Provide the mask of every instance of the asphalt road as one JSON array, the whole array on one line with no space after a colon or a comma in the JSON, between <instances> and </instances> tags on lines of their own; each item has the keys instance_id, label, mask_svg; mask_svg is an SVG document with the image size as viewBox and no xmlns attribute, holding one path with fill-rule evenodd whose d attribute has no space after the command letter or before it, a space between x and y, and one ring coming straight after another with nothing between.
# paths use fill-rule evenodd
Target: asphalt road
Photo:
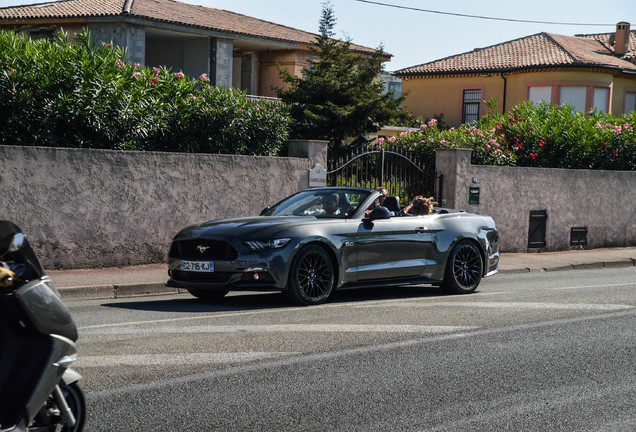
<instances>
[{"instance_id":1,"label":"asphalt road","mask_svg":"<svg viewBox=\"0 0 636 432\"><path fill-rule=\"evenodd\" d=\"M382 288L339 293L327 304L314 307L286 307L278 294L232 294L218 304L207 304L185 295L116 300L75 301L68 304L80 330L79 358L75 368L82 374L89 407L86 431L183 431L188 430L225 431L636 431L636 267L625 268L500 275L484 280L477 294L451 297L432 287Z\"/></svg>"}]
</instances>

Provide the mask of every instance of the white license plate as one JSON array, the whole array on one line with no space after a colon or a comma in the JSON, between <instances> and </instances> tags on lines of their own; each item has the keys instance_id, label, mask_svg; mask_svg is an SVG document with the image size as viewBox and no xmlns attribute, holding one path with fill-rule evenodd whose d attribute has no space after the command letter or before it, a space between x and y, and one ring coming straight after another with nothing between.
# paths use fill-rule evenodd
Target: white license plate
<instances>
[{"instance_id":1,"label":"white license plate","mask_svg":"<svg viewBox=\"0 0 636 432\"><path fill-rule=\"evenodd\" d=\"M214 263L210 261L181 261L181 271L200 272L214 272Z\"/></svg>"}]
</instances>

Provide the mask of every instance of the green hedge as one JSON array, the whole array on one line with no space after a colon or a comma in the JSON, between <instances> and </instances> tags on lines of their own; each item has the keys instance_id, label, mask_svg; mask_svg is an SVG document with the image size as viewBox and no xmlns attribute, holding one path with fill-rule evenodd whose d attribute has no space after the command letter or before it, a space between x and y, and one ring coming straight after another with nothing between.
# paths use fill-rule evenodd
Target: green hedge
<instances>
[{"instance_id":1,"label":"green hedge","mask_svg":"<svg viewBox=\"0 0 636 432\"><path fill-rule=\"evenodd\" d=\"M0 37L0 144L13 145L197 152L263 155L276 155L287 140L290 120L287 106L260 101L250 102L242 91L213 87L205 74L194 80L166 69L149 68L125 62L124 52L108 44L92 45L89 32L82 32L73 44L69 44L65 35L60 34L53 38L36 40L3 31Z\"/></svg>"},{"instance_id":2,"label":"green hedge","mask_svg":"<svg viewBox=\"0 0 636 432\"><path fill-rule=\"evenodd\" d=\"M409 148L416 152L430 166L434 166L435 148L469 148L473 150L472 164L584 169L636 170L636 112L632 111L620 118L594 111L585 114L576 112L569 106L555 106L544 104L521 103L506 114L495 113L493 100L486 102L492 111L473 124L465 124L458 128L442 130L434 119L395 137L379 140L380 145L385 142Z\"/></svg>"}]
</instances>

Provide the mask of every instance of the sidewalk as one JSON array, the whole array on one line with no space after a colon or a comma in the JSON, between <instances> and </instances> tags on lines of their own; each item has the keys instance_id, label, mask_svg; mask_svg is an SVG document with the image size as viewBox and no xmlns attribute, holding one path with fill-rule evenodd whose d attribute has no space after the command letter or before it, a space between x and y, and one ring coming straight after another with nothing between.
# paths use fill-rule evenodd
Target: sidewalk
<instances>
[{"instance_id":1,"label":"sidewalk","mask_svg":"<svg viewBox=\"0 0 636 432\"><path fill-rule=\"evenodd\" d=\"M118 268L63 270L52 270L48 272L65 300L112 298L181 293L186 291L166 286L168 276L166 264L147 265ZM560 271L593 268L631 267L636 265L636 247L631 248L611 248L588 250L578 250L559 252L529 253L502 253L499 269L501 274L508 274L547 271Z\"/></svg>"}]
</instances>

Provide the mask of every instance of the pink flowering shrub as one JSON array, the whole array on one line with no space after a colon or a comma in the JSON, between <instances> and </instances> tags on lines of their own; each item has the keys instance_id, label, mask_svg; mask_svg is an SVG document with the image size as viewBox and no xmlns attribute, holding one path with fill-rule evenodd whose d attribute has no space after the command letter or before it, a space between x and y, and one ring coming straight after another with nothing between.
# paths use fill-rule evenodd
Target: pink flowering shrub
<instances>
[{"instance_id":1,"label":"pink flowering shrub","mask_svg":"<svg viewBox=\"0 0 636 432\"><path fill-rule=\"evenodd\" d=\"M290 119L285 105L249 101L244 92L214 87L205 73L194 79L181 72L155 67L151 68L127 60L122 50L108 43L92 45L88 31L79 35L75 44L69 44L64 35L34 41L11 32L0 32L0 144L144 150L156 150L265 155L276 154L286 144Z\"/></svg>"},{"instance_id":2,"label":"pink flowering shrub","mask_svg":"<svg viewBox=\"0 0 636 432\"><path fill-rule=\"evenodd\" d=\"M434 165L435 148L472 148L472 163L484 165L507 165L587 169L636 170L636 135L633 130L636 123L636 113L632 112L620 118L596 112L576 113L568 106L552 106L545 104L522 103L505 114L496 113L494 100L486 102L491 111L474 124L465 124L458 128L440 129L434 121L422 122L418 127L387 140L395 145L407 148L415 152L430 166Z\"/></svg>"},{"instance_id":3,"label":"pink flowering shrub","mask_svg":"<svg viewBox=\"0 0 636 432\"><path fill-rule=\"evenodd\" d=\"M632 112L622 117L617 117L597 112L582 113L576 112L568 106L553 106L546 104L537 104L523 103L513 109L511 115L507 116L507 124L502 127L502 132L509 141L520 148L513 152L518 166L556 167L561 168L589 169L636 170L636 137L630 125L636 120L636 113Z\"/></svg>"}]
</instances>

